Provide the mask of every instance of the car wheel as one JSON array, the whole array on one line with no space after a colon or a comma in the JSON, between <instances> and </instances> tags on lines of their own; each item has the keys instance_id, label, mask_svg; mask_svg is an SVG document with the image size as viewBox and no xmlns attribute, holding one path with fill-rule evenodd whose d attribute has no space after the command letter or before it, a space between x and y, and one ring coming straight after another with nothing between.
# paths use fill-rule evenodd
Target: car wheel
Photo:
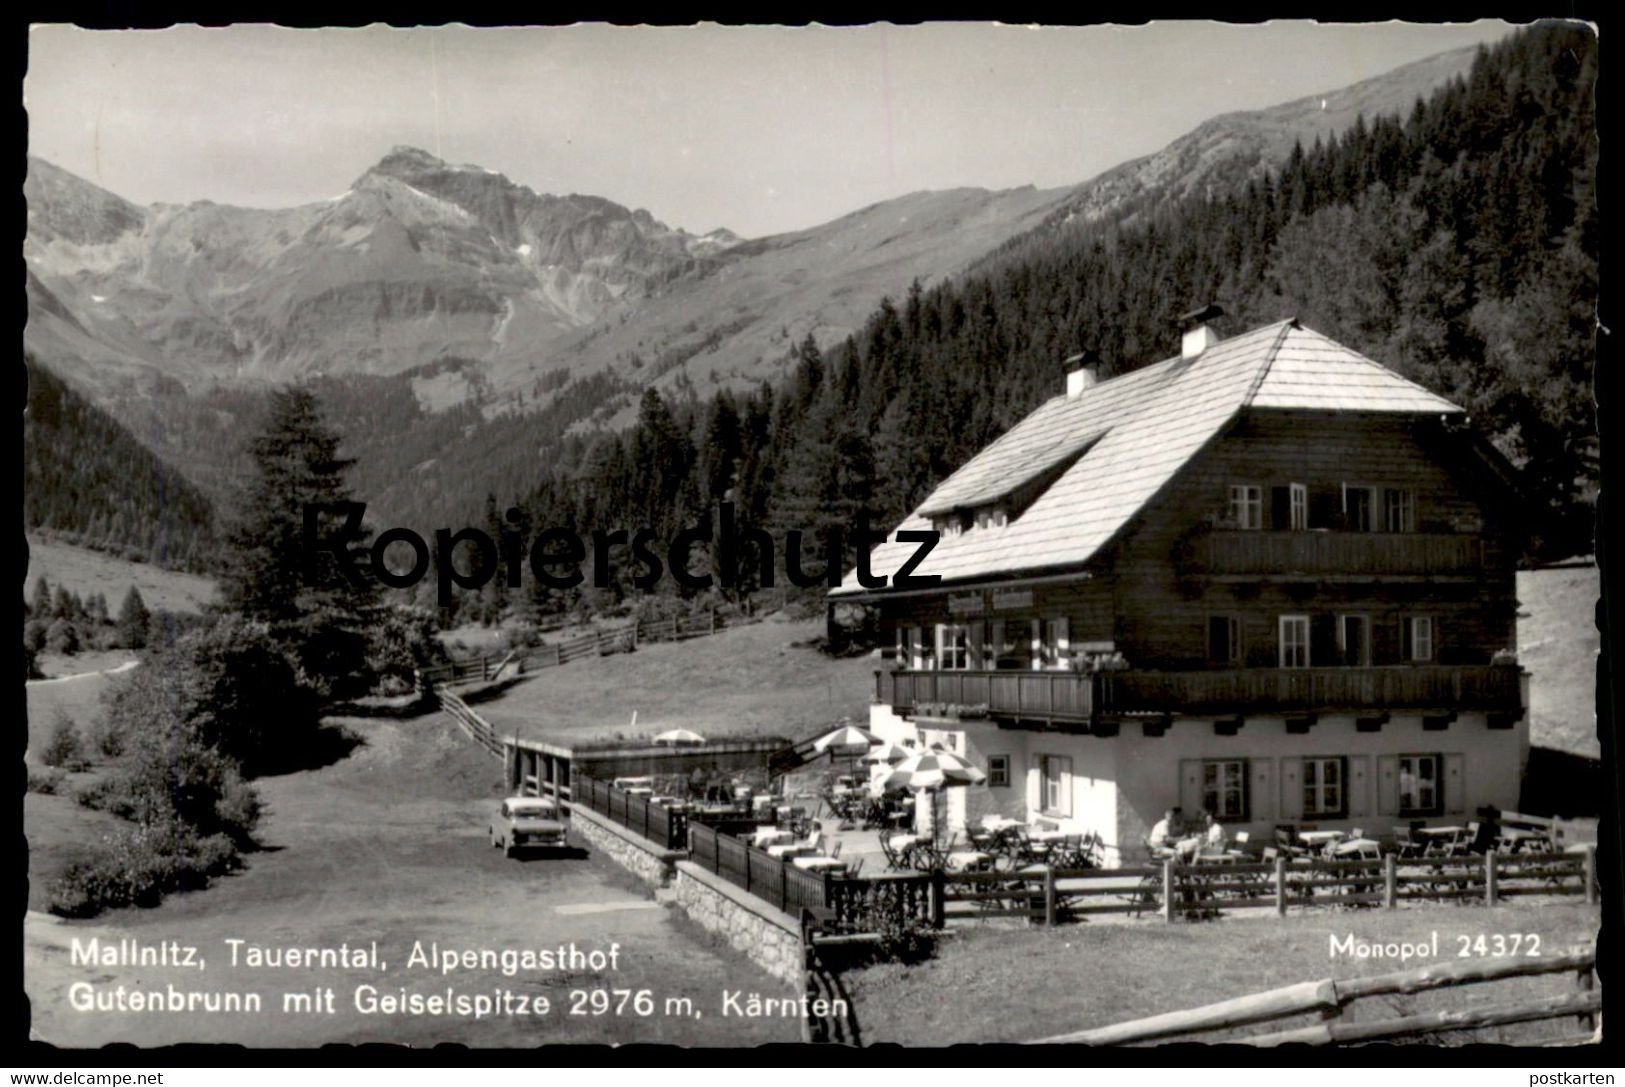
<instances>
[{"instance_id":1,"label":"car wheel","mask_svg":"<svg viewBox=\"0 0 1625 1087\"><path fill-rule=\"evenodd\" d=\"M508 858L512 858L516 852L515 848L511 844L504 846L504 855Z\"/></svg>"}]
</instances>

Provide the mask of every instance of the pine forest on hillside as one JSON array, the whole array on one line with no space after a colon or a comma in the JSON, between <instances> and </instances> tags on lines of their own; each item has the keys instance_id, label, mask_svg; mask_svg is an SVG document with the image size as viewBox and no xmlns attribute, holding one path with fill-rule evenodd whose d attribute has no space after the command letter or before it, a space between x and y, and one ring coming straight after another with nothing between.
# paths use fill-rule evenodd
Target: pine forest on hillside
<instances>
[{"instance_id":1,"label":"pine forest on hillside","mask_svg":"<svg viewBox=\"0 0 1625 1087\"><path fill-rule=\"evenodd\" d=\"M1004 246L962 281L911 290L900 306L885 300L858 335L826 355L809 338L796 349L789 381L742 397L720 392L706 404L645 391L637 425L627 433L562 442L555 472L524 502L527 524L605 528L651 526L665 536L719 500L732 499L742 520L777 529L802 528L818 535L861 518L889 528L958 465L1060 388L1066 357L1091 349L1117 374L1168 357L1177 342L1176 315L1210 299L1225 306L1227 334L1292 316L1462 404L1516 466L1543 513L1534 546L1550 557L1589 551L1597 466L1590 384L1597 288L1596 143L1591 89L1596 63L1591 36L1573 29L1538 29L1481 54L1469 78L1444 87L1404 118L1363 119L1343 138L1296 151L1280 172L1220 198L1132 210L1113 223L1057 224Z\"/></svg>"}]
</instances>

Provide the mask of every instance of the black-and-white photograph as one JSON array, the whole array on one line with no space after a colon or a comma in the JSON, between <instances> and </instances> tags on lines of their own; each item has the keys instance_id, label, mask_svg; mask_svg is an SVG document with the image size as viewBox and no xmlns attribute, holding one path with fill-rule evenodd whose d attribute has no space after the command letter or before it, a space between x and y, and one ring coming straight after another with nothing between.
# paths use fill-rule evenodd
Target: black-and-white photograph
<instances>
[{"instance_id":1,"label":"black-and-white photograph","mask_svg":"<svg viewBox=\"0 0 1625 1087\"><path fill-rule=\"evenodd\" d=\"M1336 24L1303 20L1256 24L724 26L33 28L28 32L24 459L27 910L21 938L29 1039L66 1051L202 1043L297 1051L339 1042L508 1049L580 1043L684 1046L1243 1043L1326 1064L1348 1045L1582 1047L1603 1041L1597 939L1617 870L1599 725L1597 28L1582 21Z\"/></svg>"}]
</instances>

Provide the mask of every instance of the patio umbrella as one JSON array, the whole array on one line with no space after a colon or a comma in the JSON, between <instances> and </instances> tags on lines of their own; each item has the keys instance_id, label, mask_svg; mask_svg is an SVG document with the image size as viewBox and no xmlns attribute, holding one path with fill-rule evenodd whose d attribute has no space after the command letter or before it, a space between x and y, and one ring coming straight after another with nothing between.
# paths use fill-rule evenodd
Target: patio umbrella
<instances>
[{"instance_id":1,"label":"patio umbrella","mask_svg":"<svg viewBox=\"0 0 1625 1087\"><path fill-rule=\"evenodd\" d=\"M878 764L883 763L895 765L917 753L894 742L884 742L873 748L859 760L866 764Z\"/></svg>"},{"instance_id":2,"label":"patio umbrella","mask_svg":"<svg viewBox=\"0 0 1625 1087\"><path fill-rule=\"evenodd\" d=\"M836 755L855 756L865 754L875 745L881 743L879 737L864 729L849 725L843 725L816 739L813 744L813 748L816 752Z\"/></svg>"},{"instance_id":3,"label":"patio umbrella","mask_svg":"<svg viewBox=\"0 0 1625 1087\"><path fill-rule=\"evenodd\" d=\"M653 742L658 745L676 745L689 744L693 745L705 743L704 737L688 729L679 728L660 733L653 738Z\"/></svg>"},{"instance_id":4,"label":"patio umbrella","mask_svg":"<svg viewBox=\"0 0 1625 1087\"><path fill-rule=\"evenodd\" d=\"M978 784L985 780L986 774L960 756L937 747L911 755L882 780L882 788L888 791L920 790L932 793L932 836L940 836L941 822L936 815L936 799L946 788Z\"/></svg>"}]
</instances>

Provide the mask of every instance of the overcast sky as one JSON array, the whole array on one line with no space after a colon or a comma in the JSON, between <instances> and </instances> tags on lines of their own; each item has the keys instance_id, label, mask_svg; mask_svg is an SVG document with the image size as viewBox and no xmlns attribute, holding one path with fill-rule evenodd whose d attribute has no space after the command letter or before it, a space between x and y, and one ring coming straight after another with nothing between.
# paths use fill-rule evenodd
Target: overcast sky
<instances>
[{"instance_id":1,"label":"overcast sky","mask_svg":"<svg viewBox=\"0 0 1625 1087\"><path fill-rule=\"evenodd\" d=\"M656 28L291 30L269 27L112 32L36 26L25 88L32 152L139 203L208 200L252 206L286 206L335 196L396 144L420 146L452 162L485 165L539 191L599 194L696 232L725 225L749 237L808 226L919 188L1066 186L1160 147L1216 113L1266 106L1343 86L1447 49L1498 39L1511 28L1500 22L1453 26L1271 24L1265 28L1165 22L1146 27L1036 28L964 24L854 28Z\"/></svg>"}]
</instances>

